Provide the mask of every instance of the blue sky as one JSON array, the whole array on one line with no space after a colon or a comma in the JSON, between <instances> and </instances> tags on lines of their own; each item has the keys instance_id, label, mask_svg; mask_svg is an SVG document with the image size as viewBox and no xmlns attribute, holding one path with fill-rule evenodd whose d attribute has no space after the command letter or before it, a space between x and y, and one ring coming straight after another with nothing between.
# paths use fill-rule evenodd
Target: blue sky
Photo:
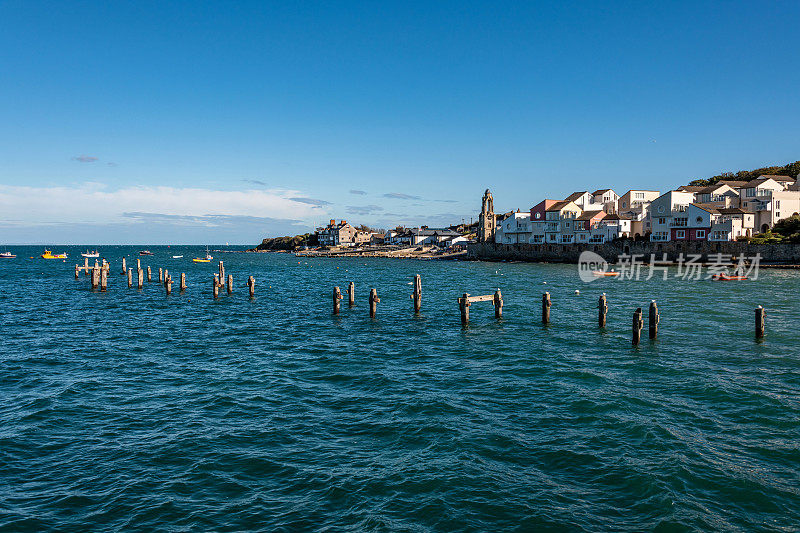
<instances>
[{"instance_id":1,"label":"blue sky","mask_svg":"<svg viewBox=\"0 0 800 533\"><path fill-rule=\"evenodd\" d=\"M0 3L0 242L151 243L258 242L264 236L301 233L332 217L378 226L454 223L476 215L484 188L492 188L497 210L526 209L544 197L561 198L573 191L611 186L620 194L633 187L667 190L691 178L800 160L800 54L798 2L512 2L275 2L40 2L25 0Z\"/></svg>"}]
</instances>

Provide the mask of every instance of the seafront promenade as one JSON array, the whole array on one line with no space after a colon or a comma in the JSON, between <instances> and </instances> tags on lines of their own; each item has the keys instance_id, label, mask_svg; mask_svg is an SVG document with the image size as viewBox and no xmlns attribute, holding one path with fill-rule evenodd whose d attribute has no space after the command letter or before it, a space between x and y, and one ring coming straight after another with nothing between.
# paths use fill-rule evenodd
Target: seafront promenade
<instances>
[{"instance_id":1,"label":"seafront promenade","mask_svg":"<svg viewBox=\"0 0 800 533\"><path fill-rule=\"evenodd\" d=\"M616 262L620 256L631 256L636 255L648 260L654 254L657 261L679 262L681 256L685 258L694 255L700 255L703 262L714 262L719 255L728 256L732 259L760 257L761 266L774 265L793 267L800 265L800 244L752 244L745 242L656 242L623 239L603 244L524 244L470 243L467 247L467 259L495 261L509 260L531 262L568 263L577 264L582 251L594 252L610 263Z\"/></svg>"}]
</instances>

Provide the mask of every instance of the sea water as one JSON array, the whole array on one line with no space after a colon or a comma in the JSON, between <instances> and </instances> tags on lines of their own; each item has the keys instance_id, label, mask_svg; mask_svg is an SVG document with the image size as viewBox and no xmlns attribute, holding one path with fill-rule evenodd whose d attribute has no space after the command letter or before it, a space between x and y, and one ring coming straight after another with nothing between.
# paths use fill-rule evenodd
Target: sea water
<instances>
[{"instance_id":1,"label":"sea water","mask_svg":"<svg viewBox=\"0 0 800 533\"><path fill-rule=\"evenodd\" d=\"M361 258L313 259L284 254L215 253L212 263L191 263L206 247L150 247L156 256L141 258L143 267L167 268L175 281L170 297L156 281L129 290L119 260L135 265L139 247L103 247L100 253L112 263L108 292L91 291L89 277L73 278L81 249L67 246L68 261L41 260L39 248L18 247L16 260L0 260L2 347L0 354L0 531L281 531L720 530L796 530L800 525L800 277L795 271L762 269L758 280L743 282L671 279L581 281L576 266ZM499 287L504 299L503 319L495 320L491 303L473 303L469 328L461 328L457 296L491 294ZM234 279L234 294L212 299L212 278L220 258ZM345 288L355 282L356 306L332 317L332 287ZM662 315L657 342L647 340L647 307L654 298ZM641 346L631 346L631 319L636 307L644 308L645 326ZM760 343L753 338L755 306L767 308L767 335ZM415 317L410 297L414 274L422 275L422 312ZM597 299L605 291L609 307L607 329L597 328ZM552 324L541 325L542 292L552 293ZM376 319L369 319L368 289L376 287L380 300ZM256 280L256 296L251 300L244 285L251 274ZM185 271L189 288L180 295L177 279Z\"/></svg>"}]
</instances>

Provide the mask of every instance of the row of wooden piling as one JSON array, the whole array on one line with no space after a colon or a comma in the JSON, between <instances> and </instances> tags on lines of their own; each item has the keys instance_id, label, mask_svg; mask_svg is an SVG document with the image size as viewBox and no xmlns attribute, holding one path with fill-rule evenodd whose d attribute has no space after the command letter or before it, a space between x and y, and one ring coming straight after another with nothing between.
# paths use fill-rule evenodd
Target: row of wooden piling
<instances>
[{"instance_id":1,"label":"row of wooden piling","mask_svg":"<svg viewBox=\"0 0 800 533\"><path fill-rule=\"evenodd\" d=\"M104 258L101 265L97 260L92 268L88 265L88 258L85 258L84 266L75 265L75 279L79 278L80 271L84 271L87 276L91 273L91 285L93 289L107 290L107 282L110 266ZM223 261L219 261L219 273L214 275L212 293L215 299L219 297L219 289L225 286L225 271ZM172 294L172 278L167 269L158 268L158 280L163 286L167 295ZM144 287L145 270L141 268L141 262L137 258L136 282L138 290ZM133 268L126 269L126 261L123 257L122 262L123 271L120 273L127 276L127 284L129 288L133 288ZM255 295L255 279L252 275L248 277L247 285L250 297ZM182 294L186 289L186 274L181 272L179 289ZM233 277L230 273L227 278L227 294L233 294ZM152 282L153 272L150 266L146 267L146 278L148 282Z\"/></svg>"},{"instance_id":2,"label":"row of wooden piling","mask_svg":"<svg viewBox=\"0 0 800 533\"><path fill-rule=\"evenodd\" d=\"M494 294L475 296L465 293L457 299L459 306L462 326L468 326L470 318L470 308L473 303L484 302L492 302L495 312L495 317L499 319L503 317L503 299L501 291L497 289ZM652 300L649 305L648 324L648 335L650 340L656 340L658 336L658 326L660 322L660 314L656 301ZM634 311L632 323L632 342L634 346L640 344L642 331L644 324L642 308L638 308ZM608 305L607 297L604 292L598 299L598 324L599 328L605 328L607 323ZM759 339L764 337L766 312L761 305L755 311L755 336ZM550 323L552 302L550 292L545 292L542 296L542 322L545 326ZM411 297L414 301L414 311L418 314L421 308L421 279L419 274L414 277L414 290ZM343 298L340 288L336 286L333 291L333 315L339 315L341 310L340 303ZM377 303L381 301L377 296L377 289L371 288L369 297L370 309L370 317L375 318ZM354 283L350 282L347 290L349 303L349 307L353 307L355 303L355 292Z\"/></svg>"}]
</instances>

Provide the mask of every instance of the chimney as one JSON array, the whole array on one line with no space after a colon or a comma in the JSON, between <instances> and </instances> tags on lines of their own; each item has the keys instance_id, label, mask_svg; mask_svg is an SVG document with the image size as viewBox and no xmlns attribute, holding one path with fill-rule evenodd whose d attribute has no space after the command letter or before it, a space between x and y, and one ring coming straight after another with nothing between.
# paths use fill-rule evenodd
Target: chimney
<instances>
[{"instance_id":1,"label":"chimney","mask_svg":"<svg viewBox=\"0 0 800 533\"><path fill-rule=\"evenodd\" d=\"M333 219L331 219L329 225L334 226L335 224L335 220Z\"/></svg>"},{"instance_id":2,"label":"chimney","mask_svg":"<svg viewBox=\"0 0 800 533\"><path fill-rule=\"evenodd\" d=\"M341 220L341 225L345 225L346 223L346 221L345 220Z\"/></svg>"}]
</instances>

